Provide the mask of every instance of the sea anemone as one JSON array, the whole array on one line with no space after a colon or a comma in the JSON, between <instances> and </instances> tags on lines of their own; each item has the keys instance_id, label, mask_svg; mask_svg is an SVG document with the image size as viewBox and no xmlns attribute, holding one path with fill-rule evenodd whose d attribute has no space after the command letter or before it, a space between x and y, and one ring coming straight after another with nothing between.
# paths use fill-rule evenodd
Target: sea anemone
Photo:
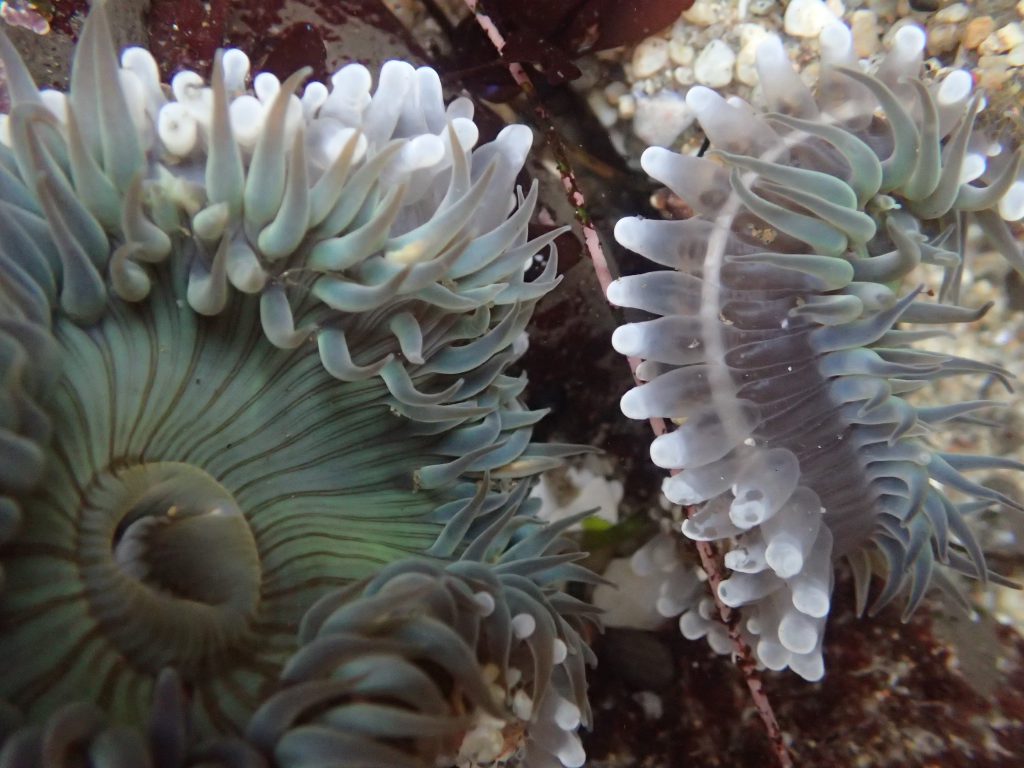
<instances>
[{"instance_id":1,"label":"sea anemone","mask_svg":"<svg viewBox=\"0 0 1024 768\"><path fill-rule=\"evenodd\" d=\"M1023 465L994 456L950 454L933 446L931 434L993 403L975 400L941 407L913 402L910 394L942 378L982 372L1008 385L1008 372L997 366L916 348L943 331L905 328L905 324L940 326L976 320L988 309L958 306L967 221L974 219L1013 266L1024 269L1024 260L1005 222L1024 216L1020 152L998 151L974 125L982 103L967 72L955 70L931 86L920 78L925 35L917 26L902 27L872 75L865 72L853 56L849 29L836 23L822 34L823 71L816 96L802 83L776 37L762 45L757 60L768 113L696 86L686 96L713 148L705 157L688 157L652 147L642 156L643 167L693 207L697 215L684 221L621 220L614 231L620 244L670 269L619 279L607 290L610 302L661 316L618 328L612 342L619 352L644 359L638 374L645 383L624 394L621 410L632 418L665 417L678 425L651 445L653 463L674 470L663 489L673 503L700 506L681 528L692 539L730 542L724 564L734 572L719 585L718 598L742 612L742 627L762 664L773 669L790 668L812 681L824 675L821 645L837 558L849 560L863 610L872 572L884 572L886 581L872 608L876 610L905 589L908 616L932 584L957 592L939 563L983 581L993 577L965 519L993 503L1021 510L1022 504L964 477L966 471ZM909 280L921 263L943 269L943 283L934 302ZM699 635L707 620L689 612L680 619L684 633ZM966 499L954 504L950 490Z\"/></svg>"},{"instance_id":2,"label":"sea anemone","mask_svg":"<svg viewBox=\"0 0 1024 768\"><path fill-rule=\"evenodd\" d=\"M506 751L524 750L537 766L581 763L576 727L588 721L583 664L594 661L581 634L593 611L561 591L564 582L593 579L558 526L539 525L526 495L533 477L574 447L530 444L531 426L543 415L519 403L526 379L507 373L523 351L523 332L535 302L557 283L554 232L527 239L538 187L524 194L514 186L533 138L527 127L511 126L479 148L472 103L462 97L445 106L437 73L394 60L383 65L375 92L367 69L354 63L296 95L306 71L282 82L264 72L246 89L249 61L239 50L218 52L210 85L188 70L163 87L154 58L138 47L115 56L104 5L95 5L75 51L69 94L37 88L10 42L0 34L12 109L0 119L0 553L2 558L0 760L3 765L142 764L309 765L329 753L333 765L429 766L458 754L462 738L488 716ZM548 248L543 274L527 282L523 265Z\"/></svg>"}]
</instances>

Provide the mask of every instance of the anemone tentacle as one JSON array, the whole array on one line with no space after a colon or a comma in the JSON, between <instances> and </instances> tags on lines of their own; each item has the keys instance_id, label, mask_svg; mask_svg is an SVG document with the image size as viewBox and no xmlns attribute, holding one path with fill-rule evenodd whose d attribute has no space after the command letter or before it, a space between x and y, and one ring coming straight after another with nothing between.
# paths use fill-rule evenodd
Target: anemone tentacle
<instances>
[{"instance_id":1,"label":"anemone tentacle","mask_svg":"<svg viewBox=\"0 0 1024 768\"><path fill-rule=\"evenodd\" d=\"M914 348L933 332L903 330L903 323L941 325L975 320L986 311L957 306L964 254L957 249L968 216L975 216L1013 266L1024 267L1021 253L1002 220L1020 218L1020 150L986 162L974 120L981 104L965 72L954 72L933 88L918 79L925 34L915 26L902 27L874 75L863 72L853 57L849 29L835 23L821 36L825 66L816 96L794 74L777 38L766 40L757 57L769 113L696 86L686 96L713 148L704 158L685 157L654 147L643 154L643 168L693 206L698 215L677 223L624 219L615 227L618 243L674 270L615 280L607 291L610 302L661 316L618 328L612 342L620 353L643 358L642 383L622 397L622 411L632 418L664 417L678 420L677 428L652 442L652 461L675 472L663 489L673 503L701 506L681 527L692 540L734 540L726 561L733 572L718 588L722 602L742 610L743 626L762 664L817 680L825 673L820 646L832 590L834 560L845 556L853 562L862 606L872 570L885 570L886 581L875 610L904 589L910 613L937 579L936 562L985 581L991 574L964 518L991 502L1022 510L1020 503L966 479L968 470L1023 466L994 457L951 457L931 447L930 433L991 403L983 401L936 409L916 406L907 396L939 378L985 372L1008 384L1009 373L997 366ZM945 274L937 302L909 283L919 264L940 266ZM691 638L707 626L706 605L683 614L680 627ZM955 506L946 495L953 489L973 499ZM864 554L873 548L886 562L881 567Z\"/></svg>"},{"instance_id":2,"label":"anemone tentacle","mask_svg":"<svg viewBox=\"0 0 1024 768\"><path fill-rule=\"evenodd\" d=\"M553 760L587 718L581 659L593 661L579 632L579 609L555 583L589 578L556 532L535 532L525 494L533 476L576 447L530 445L531 426L543 415L520 404L525 379L511 375L534 303L558 283L554 232L529 240L527 228L538 194L515 187L533 137L527 127L510 126L481 147L467 98L445 105L436 72L395 61L384 65L373 93L370 71L354 63L334 74L330 90L299 72L282 82L263 72L247 91L249 60L238 50L218 52L209 86L194 72L179 72L166 90L150 53L134 47L115 57L103 3L96 4L81 33L68 94L38 90L9 42L0 32L0 56L11 84L12 108L0 121L0 474L0 651L6 662L0 692L25 722L0 749L0 764L35 765L62 727L79 733L66 758L92 750L174 766L208 758L231 766L285 763L343 741L355 750L343 762L396 753L396 764L430 765L467 731L478 711L512 720L512 694L527 685L537 710L567 718L569 700L580 714L545 760ZM394 596L445 628L461 663L443 682L415 659L401 667L429 693L414 703L390 696L321 716L315 732L290 733L273 709L295 693L287 671L311 641L298 633L321 598L362 615ZM480 643L499 619L482 619L465 599L473 584L522 629L532 620L548 648L525 642L537 664L527 669L522 644ZM186 742L163 754L141 730L167 697L178 696L190 722ZM357 629L387 648L418 642L419 622L387 628L375 619ZM536 713L523 717L516 748L535 751L551 724ZM481 665L494 662L509 695L488 700ZM550 257L542 276L526 282L523 265L545 249ZM425 607L403 590L417 580L430 596ZM357 660L372 673L374 655ZM273 739L260 723L276 722Z\"/></svg>"}]
</instances>

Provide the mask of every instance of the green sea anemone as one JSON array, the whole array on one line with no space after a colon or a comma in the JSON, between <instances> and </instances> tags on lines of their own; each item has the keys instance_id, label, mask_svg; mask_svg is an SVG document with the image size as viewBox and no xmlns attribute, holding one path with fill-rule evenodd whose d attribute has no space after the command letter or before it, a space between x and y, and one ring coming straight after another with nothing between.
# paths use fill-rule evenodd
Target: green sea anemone
<instances>
[{"instance_id":1,"label":"green sea anemone","mask_svg":"<svg viewBox=\"0 0 1024 768\"><path fill-rule=\"evenodd\" d=\"M555 231L528 241L527 226L538 192L514 187L533 137L527 127L510 126L482 147L467 98L445 106L436 72L395 61L383 65L375 92L367 69L353 64L296 95L306 71L283 81L262 73L247 91L248 59L236 49L218 53L210 85L190 71L161 86L155 60L139 47L115 56L102 2L81 30L68 94L37 89L10 42L0 34L12 108L0 121L0 654L1 765L284 764L419 766L458 756L484 763L519 748L537 765L581 764L576 727L588 720L583 663L593 659L580 633L593 612L561 591L561 583L591 578L557 528L539 525L525 496L531 479L573 447L530 444L531 426L542 416L519 403L526 380L511 375L534 303L556 284ZM527 283L523 264L546 248L551 254L542 275Z\"/></svg>"}]
</instances>

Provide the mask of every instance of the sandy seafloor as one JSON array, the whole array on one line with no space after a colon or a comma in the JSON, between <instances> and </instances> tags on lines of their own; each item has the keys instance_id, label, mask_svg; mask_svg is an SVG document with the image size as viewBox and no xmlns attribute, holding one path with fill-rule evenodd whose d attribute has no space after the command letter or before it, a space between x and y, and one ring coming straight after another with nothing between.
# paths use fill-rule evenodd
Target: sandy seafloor
<instances>
[{"instance_id":1,"label":"sandy seafloor","mask_svg":"<svg viewBox=\"0 0 1024 768\"><path fill-rule=\"evenodd\" d=\"M811 685L788 673L765 675L767 690L797 765L898 767L1024 766L1024 593L993 586L969 589L975 613L967 617L935 596L905 624L896 605L867 620L854 617L849 576L840 569L825 650L827 675ZM695 152L702 139L678 104L690 84L711 78L724 93L759 99L751 80L749 46L767 33L778 33L808 81L815 77L816 39L786 34L786 1L700 1L673 25L640 43L577 59L583 75L574 85L542 86L540 95L565 143L616 271L641 270L641 261L612 244L610 230L617 217L638 211L650 216L675 204L637 172L639 154L652 139L684 152ZM569 237L562 244L563 284L538 308L525 367L530 376L529 405L555 409L539 430L540 438L593 444L605 451L581 476L597 482L587 492L619 525L588 536L596 569L632 550L658 529L660 476L646 461L647 427L622 419L616 401L630 385L629 371L607 342L622 318L605 304L586 256ZM722 766L750 768L773 765L768 745L737 670L702 643L686 642L669 619L659 630L612 629L594 641L600 662L592 681L596 725L585 741L591 766ZM465 62L450 30L466 13L460 3L389 0L386 7L367 0L203 3L117 0L117 36L123 42L149 42L167 70L183 63L204 73L219 40L263 46L263 60L285 67L311 39L323 71L352 58L372 64L397 55L438 65L455 94ZM852 25L865 58L876 55L900 24L918 23L927 28L931 71L967 66L988 90L991 125L1005 141L1020 143L1024 57L1024 3L881 0L830 1L826 8ZM995 302L989 314L931 347L1000 364L1024 381L1024 283L974 234L963 299L967 305ZM959 428L950 435L950 449L1024 458L1024 399L977 378L947 381L922 397L947 402L992 395L1008 402L995 429ZM60 84L67 73L64 64L86 4L61 2L48 35L12 30L41 82ZM1024 579L1024 515L996 509L975 522L994 569L1011 578ZM540 151L530 170L543 181L545 211L556 221L571 220L549 153ZM573 505L578 487L564 471L549 480L556 507ZM491 107L493 122L534 119L521 99ZM1003 471L982 479L1024 499L1024 477ZM313 28L313 38L295 38L294 51L281 41L303 24ZM697 562L686 542L680 542L681 558ZM700 58L716 40L717 58ZM533 12L543 13L543 3L523 3Z\"/></svg>"}]
</instances>

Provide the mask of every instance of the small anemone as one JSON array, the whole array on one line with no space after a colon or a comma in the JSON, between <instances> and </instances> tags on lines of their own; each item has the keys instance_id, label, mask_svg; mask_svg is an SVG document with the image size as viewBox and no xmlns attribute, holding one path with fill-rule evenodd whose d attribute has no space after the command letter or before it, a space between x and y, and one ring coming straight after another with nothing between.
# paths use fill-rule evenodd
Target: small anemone
<instances>
[{"instance_id":1,"label":"small anemone","mask_svg":"<svg viewBox=\"0 0 1024 768\"><path fill-rule=\"evenodd\" d=\"M405 560L384 568L372 578L325 596L309 609L299 630L300 646L281 671L284 689L267 699L249 722L248 737L282 765L291 765L316 755L349 754L356 763L415 768L420 763L399 745L411 735L422 742L417 753L453 758L461 765L488 765L522 751L527 766L582 766L582 750L575 729L592 718L587 701L584 665L596 662L581 636L582 622L593 619L592 609L558 590L555 585L566 580L598 582L593 575L573 563L583 556L558 537L564 525L536 528L507 547L508 526L503 518L470 544L461 558L445 566Z\"/></svg>"},{"instance_id":2,"label":"small anemone","mask_svg":"<svg viewBox=\"0 0 1024 768\"><path fill-rule=\"evenodd\" d=\"M88 756L121 764L305 764L335 747L332 764L430 765L454 753L477 713L520 724L518 748L574 762L575 727L587 720L582 659L593 661L579 632L591 611L560 592L555 582L589 578L554 527L537 529L526 494L533 477L576 447L530 444L531 427L543 415L520 404L525 379L509 375L534 303L557 283L554 232L529 240L526 228L538 194L514 186L533 138L527 127L510 126L481 147L468 99L444 103L437 72L395 61L384 65L374 91L370 72L355 63L298 93L305 71L280 82L264 72L247 88L249 61L239 50L218 52L209 86L194 72L179 72L166 88L149 53L133 47L116 60L103 3L97 3L76 47L69 94L38 90L8 39L0 38L13 107L0 123L0 544L4 581L0 600L4 765L73 765ZM541 275L527 282L523 265L545 249L550 255ZM517 721L509 700L521 690L536 706ZM572 726L562 729L544 719L552 706Z\"/></svg>"},{"instance_id":3,"label":"small anemone","mask_svg":"<svg viewBox=\"0 0 1024 768\"><path fill-rule=\"evenodd\" d=\"M719 585L718 597L744 616L742 627L762 664L818 680L824 673L821 644L831 596L834 560L845 556L852 566L862 611L873 571L885 572L886 584L874 604L875 611L906 590L908 617L932 584L958 594L938 562L980 580L994 579L965 519L993 503L1023 510L1022 504L966 478L965 471L1024 466L999 457L950 454L932 447L931 434L997 403L978 401L931 407L913 404L910 394L941 378L985 373L1009 386L1008 372L998 366L916 348L943 331L902 325L946 326L978 319L989 309L959 306L966 224L973 217L1014 267L1024 270L1024 258L1005 221L1023 217L1020 150L991 154L987 138L975 128L982 97L972 94L969 74L956 70L934 85L920 79L924 32L909 25L896 33L893 48L870 75L853 58L849 28L837 23L822 33L823 72L814 95L794 72L778 38L765 40L756 59L769 111L762 114L741 100L724 98L706 88L692 88L686 98L711 143L705 157L688 157L652 147L642 157L643 168L694 207L695 217L682 221L621 220L615 232L619 243L671 269L614 281L607 292L612 303L661 316L617 329L612 342L620 353L645 359L637 373L646 383L624 394L621 409L632 418L665 417L680 425L650 446L653 463L676 471L663 487L671 502L700 506L681 528L693 540L731 542L724 562L733 573ZM904 285L922 263L943 270L937 302ZM689 636L707 634L707 605L683 614L682 627ZM954 505L953 492L963 493L968 501Z\"/></svg>"}]
</instances>

